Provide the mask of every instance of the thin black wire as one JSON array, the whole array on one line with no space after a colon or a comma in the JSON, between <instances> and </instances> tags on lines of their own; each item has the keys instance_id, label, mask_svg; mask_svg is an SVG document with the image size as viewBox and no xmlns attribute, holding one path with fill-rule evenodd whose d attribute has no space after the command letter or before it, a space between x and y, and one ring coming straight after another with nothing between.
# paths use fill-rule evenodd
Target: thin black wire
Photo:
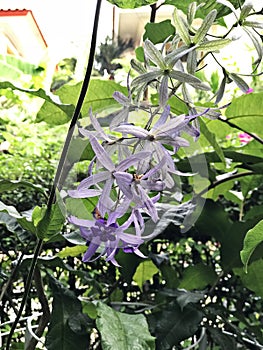
<instances>
[{"instance_id":1,"label":"thin black wire","mask_svg":"<svg viewBox=\"0 0 263 350\"><path fill-rule=\"evenodd\" d=\"M64 166L67 156L68 151L75 127L77 123L86 94L88 89L92 71L96 47L97 36L100 12L101 4L102 0L97 0L96 10L94 20L93 30L92 34L90 52L88 63L85 75L79 97L69 127L59 162L51 190L48 200L47 206L47 210L51 210L52 205L55 201L56 197L56 189L58 185L64 170ZM41 251L43 243L43 239L39 239L36 246L33 257L25 287L24 295L19 308L18 313L15 320L12 325L7 341L6 350L9 350L11 343L13 335L21 317L30 289L34 272L37 262L38 257Z\"/></svg>"},{"instance_id":2,"label":"thin black wire","mask_svg":"<svg viewBox=\"0 0 263 350\"><path fill-rule=\"evenodd\" d=\"M51 208L51 207L55 200L56 196L56 189L59 183L59 181L63 173L64 166L70 144L77 121L80 115L81 110L88 88L92 71L95 53L96 47L97 35L99 20L100 9L102 0L97 0L96 12L95 13L94 23L91 41L90 53L89 58L87 69L85 75L77 104L70 124L66 138L61 155L55 176L53 184L51 190L47 206L47 208Z\"/></svg>"}]
</instances>

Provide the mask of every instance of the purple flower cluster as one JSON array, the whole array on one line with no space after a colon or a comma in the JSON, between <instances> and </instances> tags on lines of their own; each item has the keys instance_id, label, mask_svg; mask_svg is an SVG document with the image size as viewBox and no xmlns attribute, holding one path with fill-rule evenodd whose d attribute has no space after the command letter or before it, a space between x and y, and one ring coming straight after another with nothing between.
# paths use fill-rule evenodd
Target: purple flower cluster
<instances>
[{"instance_id":1,"label":"purple flower cluster","mask_svg":"<svg viewBox=\"0 0 263 350\"><path fill-rule=\"evenodd\" d=\"M181 132L189 129L189 115L173 116L170 111L170 107L166 106L153 125L143 128L129 123L127 117L121 112L124 117L124 123L120 119L120 115L115 116L119 119L119 126L114 126L111 134L106 134L90 110L90 117L94 130L90 131L80 128L80 133L88 138L95 155L90 164L88 176L82 180L76 189L68 191L68 195L73 198L98 198L96 205L96 216L94 213L94 220L85 220L69 215L69 222L79 227L82 237L87 241L88 249L83 258L85 262L90 261L93 255L99 250L99 256L106 256L106 260L118 265L115 256L120 249L126 252L133 252L143 258L143 254L139 250L139 246L144 242L143 235L145 224L145 219L150 218L153 222L157 222L159 218L156 203L161 199L163 190L174 187L173 175L190 175L177 171L172 156L183 146L188 146L188 141L181 137ZM124 221L123 225L118 223Z\"/></svg>"},{"instance_id":2,"label":"purple flower cluster","mask_svg":"<svg viewBox=\"0 0 263 350\"><path fill-rule=\"evenodd\" d=\"M133 90L128 89L128 97L119 92L115 92L113 96L115 100L121 104L122 108L114 117L109 126L109 133L104 130L90 109L90 119L93 130L79 129L81 135L88 138L95 155L94 159L90 163L87 177L81 181L77 188L68 191L69 196L75 198L92 198L96 202L94 220L85 220L70 215L69 223L79 226L81 234L87 243L88 249L83 258L85 262L89 261L96 252L117 266L115 255L120 249L126 252L133 252L138 255L143 256L138 247L146 240L143 234L147 220L157 223L159 219L158 210L158 203L162 200L164 191L171 190L175 185L175 177L193 175L179 172L175 165L174 156L181 147L189 146L189 141L181 136L183 132L197 139L200 133L198 127L193 123L199 115L213 116L217 113L204 109L198 114L194 108L189 108L189 115L173 115L167 102L168 98L168 79L177 79L179 83L201 86L201 81L192 75L174 69L174 65L179 59L181 55L174 59L169 56L164 57L152 43L148 41L145 44L146 55L159 69L151 67L149 73L144 72L138 77L134 79L131 85ZM158 90L160 98L159 105L155 107L138 102L138 98L133 100L132 95L140 95L151 82L160 77ZM134 125L130 117L132 111L147 112L149 117L144 126Z\"/></svg>"}]
</instances>

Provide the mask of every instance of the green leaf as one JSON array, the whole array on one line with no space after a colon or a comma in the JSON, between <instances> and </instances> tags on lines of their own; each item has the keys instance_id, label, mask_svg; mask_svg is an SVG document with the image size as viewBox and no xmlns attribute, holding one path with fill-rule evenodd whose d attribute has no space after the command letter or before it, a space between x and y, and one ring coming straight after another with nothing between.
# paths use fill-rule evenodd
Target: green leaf
<instances>
[{"instance_id":1,"label":"green leaf","mask_svg":"<svg viewBox=\"0 0 263 350\"><path fill-rule=\"evenodd\" d=\"M36 227L36 232L39 239L49 240L53 236L61 231L65 221L65 214L63 206L57 203L54 203L49 211L45 206L41 208L37 206L34 210L32 214L32 219L33 223Z\"/></svg>"},{"instance_id":2,"label":"green leaf","mask_svg":"<svg viewBox=\"0 0 263 350\"><path fill-rule=\"evenodd\" d=\"M96 319L98 315L96 306L92 302L88 302L84 304L83 309L83 313L87 314L90 318L95 320Z\"/></svg>"},{"instance_id":3,"label":"green leaf","mask_svg":"<svg viewBox=\"0 0 263 350\"><path fill-rule=\"evenodd\" d=\"M86 245L87 242L86 241L81 235L79 230L75 230L77 231L72 231L68 233L63 234L63 238L65 239L69 242L76 245Z\"/></svg>"},{"instance_id":4,"label":"green leaf","mask_svg":"<svg viewBox=\"0 0 263 350\"><path fill-rule=\"evenodd\" d=\"M197 31L193 39L193 42L197 44L202 42L206 35L213 23L217 15L217 10L215 9L211 11L204 19L201 26L200 27Z\"/></svg>"},{"instance_id":5,"label":"green leaf","mask_svg":"<svg viewBox=\"0 0 263 350\"><path fill-rule=\"evenodd\" d=\"M143 36L143 40L149 39L153 44L162 43L170 36L175 34L175 27L172 25L170 20L164 20L164 21L157 23L147 23L145 27L145 32Z\"/></svg>"},{"instance_id":6,"label":"green leaf","mask_svg":"<svg viewBox=\"0 0 263 350\"><path fill-rule=\"evenodd\" d=\"M172 266L165 264L161 264L159 268L161 272L161 274L166 283L165 284L166 288L170 288L173 289L177 288L179 284L179 280L177 276L177 274L175 270Z\"/></svg>"},{"instance_id":7,"label":"green leaf","mask_svg":"<svg viewBox=\"0 0 263 350\"><path fill-rule=\"evenodd\" d=\"M87 249L87 247L82 245L76 245L78 246L70 247L66 247L61 250L57 255L58 257L62 258L69 257L67 256L75 257L80 255L84 253Z\"/></svg>"},{"instance_id":8,"label":"green leaf","mask_svg":"<svg viewBox=\"0 0 263 350\"><path fill-rule=\"evenodd\" d=\"M237 349L237 343L235 339L232 335L224 334L221 329L217 328L208 327L208 329L210 333L212 338L215 342L217 344L220 346L220 350L226 350L233 349Z\"/></svg>"},{"instance_id":9,"label":"green leaf","mask_svg":"<svg viewBox=\"0 0 263 350\"><path fill-rule=\"evenodd\" d=\"M64 287L61 283L50 276L50 284L53 294L52 313L45 344L48 350L74 350L72 349L85 350L88 348L88 340L89 338L86 331L87 322L81 311L82 311L81 303L71 290Z\"/></svg>"},{"instance_id":10,"label":"green leaf","mask_svg":"<svg viewBox=\"0 0 263 350\"><path fill-rule=\"evenodd\" d=\"M240 96L240 97L233 99L231 105L227 108L225 113L229 121L235 125L239 126L244 130L253 133L257 134L259 137L263 137L263 130L262 126L263 118L263 92L258 93L254 93Z\"/></svg>"},{"instance_id":11,"label":"green leaf","mask_svg":"<svg viewBox=\"0 0 263 350\"><path fill-rule=\"evenodd\" d=\"M175 115L186 114L188 111L188 109L185 103L181 100L175 96L171 96L173 97L169 98L168 103L169 104L171 108L171 112L175 114Z\"/></svg>"},{"instance_id":12,"label":"green leaf","mask_svg":"<svg viewBox=\"0 0 263 350\"><path fill-rule=\"evenodd\" d=\"M205 265L202 263L195 264L197 265L187 267L183 272L183 276L178 288L181 289L191 290L198 289L196 290L201 290L205 288L209 285L212 286L215 281L217 277L217 276L214 270L211 266Z\"/></svg>"},{"instance_id":13,"label":"green leaf","mask_svg":"<svg viewBox=\"0 0 263 350\"><path fill-rule=\"evenodd\" d=\"M86 219L91 220L93 219L92 213L96 205L94 200L94 204L92 204L92 199L78 198L67 198L66 201L66 206L67 210L71 215L76 216L82 219Z\"/></svg>"},{"instance_id":14,"label":"green leaf","mask_svg":"<svg viewBox=\"0 0 263 350\"><path fill-rule=\"evenodd\" d=\"M96 323L97 327L101 335L102 349L105 350L129 350L133 349L140 350L154 350L155 346L154 339L149 332L147 322L144 315L134 315L118 312L103 303L99 302L97 308L98 318L97 316Z\"/></svg>"},{"instance_id":15,"label":"green leaf","mask_svg":"<svg viewBox=\"0 0 263 350\"><path fill-rule=\"evenodd\" d=\"M22 218L21 214L18 212L14 206L10 206L6 205L2 202L0 200L0 212L4 212L9 214L11 216L15 218Z\"/></svg>"},{"instance_id":16,"label":"green leaf","mask_svg":"<svg viewBox=\"0 0 263 350\"><path fill-rule=\"evenodd\" d=\"M214 200L215 201L217 201L220 195L221 195L225 196L229 191L230 190L233 188L235 182L234 180L232 181L228 181L217 186L210 190L209 191L206 196L206 198L210 198Z\"/></svg>"},{"instance_id":17,"label":"green leaf","mask_svg":"<svg viewBox=\"0 0 263 350\"><path fill-rule=\"evenodd\" d=\"M211 132L208 128L206 124L202 119L203 118L199 118L200 127L201 133L207 140L213 148L220 159L223 163L224 165L225 163L225 157L223 151L217 142L215 134Z\"/></svg>"},{"instance_id":18,"label":"green leaf","mask_svg":"<svg viewBox=\"0 0 263 350\"><path fill-rule=\"evenodd\" d=\"M16 90L24 92L36 97L42 98L45 101L38 113L36 120L37 122L44 121L52 125L57 125L62 124L70 120L74 110L74 106L69 104L64 104L59 101L58 97L50 93L48 95L43 89L35 90L29 89L25 89L15 86L9 82L0 82L0 89L5 89L9 88L13 90ZM46 116L45 113L49 113Z\"/></svg>"},{"instance_id":19,"label":"green leaf","mask_svg":"<svg viewBox=\"0 0 263 350\"><path fill-rule=\"evenodd\" d=\"M260 259L255 261L248 266L247 271L246 270L245 272L243 268L237 268L233 269L234 273L241 278L241 280L244 285L244 286L253 291L259 296L263 299L263 280L262 276L263 264L263 259Z\"/></svg>"},{"instance_id":20,"label":"green leaf","mask_svg":"<svg viewBox=\"0 0 263 350\"><path fill-rule=\"evenodd\" d=\"M140 46L135 49L136 59L141 62L144 62L144 50L142 46ZM150 40L153 42L151 39Z\"/></svg>"},{"instance_id":21,"label":"green leaf","mask_svg":"<svg viewBox=\"0 0 263 350\"><path fill-rule=\"evenodd\" d=\"M45 193L45 191L42 186L31 183L27 181L22 180L18 181L13 180L1 180L0 183L0 193L7 191L12 191L20 187L29 188L30 188L39 192Z\"/></svg>"},{"instance_id":22,"label":"green leaf","mask_svg":"<svg viewBox=\"0 0 263 350\"><path fill-rule=\"evenodd\" d=\"M263 182L263 179L262 170L261 173L255 175L249 176L244 177L239 180L241 186L241 190L244 197L245 198L247 198L251 190L254 190L260 186Z\"/></svg>"},{"instance_id":23,"label":"green leaf","mask_svg":"<svg viewBox=\"0 0 263 350\"><path fill-rule=\"evenodd\" d=\"M191 303L197 303L204 298L205 294L204 292L200 292L196 291L195 292L183 291L180 290L179 292L180 294L177 298L176 300L180 306L182 311L185 307L185 306Z\"/></svg>"},{"instance_id":24,"label":"green leaf","mask_svg":"<svg viewBox=\"0 0 263 350\"><path fill-rule=\"evenodd\" d=\"M230 39L214 39L216 40L207 41L197 45L197 50L204 51L208 51L210 52L219 50L223 48L232 42L231 41Z\"/></svg>"},{"instance_id":25,"label":"green leaf","mask_svg":"<svg viewBox=\"0 0 263 350\"><path fill-rule=\"evenodd\" d=\"M139 266L137 268L135 273L133 277L133 280L137 283L141 290L142 290L143 285L147 280L151 280L153 276L154 275L159 272L158 268L155 265L151 260L147 260L142 262L141 262Z\"/></svg>"},{"instance_id":26,"label":"green leaf","mask_svg":"<svg viewBox=\"0 0 263 350\"><path fill-rule=\"evenodd\" d=\"M173 16L174 22L176 29L176 33L179 34L179 35L184 42L185 44L190 45L191 43L190 35L189 34L189 30L185 23L184 19L182 17L178 12L178 10L179 9L175 8Z\"/></svg>"},{"instance_id":27,"label":"green leaf","mask_svg":"<svg viewBox=\"0 0 263 350\"><path fill-rule=\"evenodd\" d=\"M127 88L126 88L115 82L110 80L96 79L91 79L87 93L85 97L81 112L84 116L88 114L90 107L93 112L98 112L106 109L113 108L117 108L121 106L119 104L112 96L115 91L119 91L126 95L127 95ZM57 93L63 103L70 103L76 105L79 95L82 84L81 82L74 85L65 85L60 88Z\"/></svg>"},{"instance_id":28,"label":"green leaf","mask_svg":"<svg viewBox=\"0 0 263 350\"><path fill-rule=\"evenodd\" d=\"M252 254L258 245L262 242L263 242L263 220L261 220L258 224L248 231L245 237L244 242L243 248L240 254L243 265L244 263L245 270L247 273L248 267L248 263Z\"/></svg>"},{"instance_id":29,"label":"green leaf","mask_svg":"<svg viewBox=\"0 0 263 350\"><path fill-rule=\"evenodd\" d=\"M214 0L208 0L204 2L203 0L198 0L196 1L198 5L202 4L202 6L200 6L198 11L196 17L203 18L214 9L216 9L218 13L217 14L217 18L219 18L223 17L232 12L227 6L225 6ZM177 8L181 10L186 14L187 14L189 5L194 1L192 0L165 0L164 4L176 6ZM240 4L243 4L245 0L230 0L230 2L234 7L235 8L239 8Z\"/></svg>"},{"instance_id":30,"label":"green leaf","mask_svg":"<svg viewBox=\"0 0 263 350\"><path fill-rule=\"evenodd\" d=\"M191 305L187 305L182 311L179 305L175 304L174 306L170 306L168 310L164 310L163 312L156 315L157 321L156 331L157 341L157 350L169 350L180 343L181 341L190 337L197 331L199 325L202 320L203 316L202 312L201 312Z\"/></svg>"},{"instance_id":31,"label":"green leaf","mask_svg":"<svg viewBox=\"0 0 263 350\"><path fill-rule=\"evenodd\" d=\"M162 295L163 294L170 297L174 297L176 298L176 302L180 305L182 311L185 307L185 306L191 303L197 303L202 299L203 299L206 293L197 291L191 292L186 290L180 289L168 289L166 288L161 291Z\"/></svg>"},{"instance_id":32,"label":"green leaf","mask_svg":"<svg viewBox=\"0 0 263 350\"><path fill-rule=\"evenodd\" d=\"M94 152L92 148L88 139L84 139L79 137L74 137L71 141L67 156L67 158L71 164L84 160L91 160L94 156Z\"/></svg>"},{"instance_id":33,"label":"green leaf","mask_svg":"<svg viewBox=\"0 0 263 350\"><path fill-rule=\"evenodd\" d=\"M152 4L156 2L156 0L109 0L107 1L121 8L128 9L126 8L131 8L131 9L148 5Z\"/></svg>"},{"instance_id":34,"label":"green leaf","mask_svg":"<svg viewBox=\"0 0 263 350\"><path fill-rule=\"evenodd\" d=\"M28 219L24 217L22 218L18 218L17 221L23 229L34 234L36 234L36 228L32 221L28 220Z\"/></svg>"},{"instance_id":35,"label":"green leaf","mask_svg":"<svg viewBox=\"0 0 263 350\"><path fill-rule=\"evenodd\" d=\"M14 69L21 74L25 74L33 76L39 74L39 69L37 68L42 68L31 63L26 61L22 58L17 56L9 55L0 55L0 64L5 63L9 68L10 70L10 67ZM1 78L8 78L3 73L1 69Z\"/></svg>"},{"instance_id":36,"label":"green leaf","mask_svg":"<svg viewBox=\"0 0 263 350\"><path fill-rule=\"evenodd\" d=\"M20 70L5 62L0 59L0 64L1 78L4 79L16 81L20 79L21 79L22 74L23 74Z\"/></svg>"}]
</instances>

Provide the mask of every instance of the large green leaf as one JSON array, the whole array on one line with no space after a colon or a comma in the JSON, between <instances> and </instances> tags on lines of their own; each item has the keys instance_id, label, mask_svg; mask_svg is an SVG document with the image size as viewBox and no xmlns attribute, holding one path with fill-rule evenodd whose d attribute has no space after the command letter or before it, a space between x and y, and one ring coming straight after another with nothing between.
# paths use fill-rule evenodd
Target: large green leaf
<instances>
[{"instance_id":1,"label":"large green leaf","mask_svg":"<svg viewBox=\"0 0 263 350\"><path fill-rule=\"evenodd\" d=\"M47 209L45 206L40 208L41 207L36 206L32 214L32 219L33 223L36 228L36 233L39 239L49 240L53 236L60 232L64 224L65 220L65 209L62 204L54 203L50 209Z\"/></svg>"},{"instance_id":2,"label":"large green leaf","mask_svg":"<svg viewBox=\"0 0 263 350\"><path fill-rule=\"evenodd\" d=\"M244 95L233 100L231 104L226 111L226 116L230 122L246 131L257 134L259 137L263 137L263 130L262 126L263 120L263 92L255 93Z\"/></svg>"},{"instance_id":3,"label":"large green leaf","mask_svg":"<svg viewBox=\"0 0 263 350\"><path fill-rule=\"evenodd\" d=\"M214 0L208 0L205 2L201 0L196 0L197 4L199 4L203 3L203 6L199 9L197 13L197 17L203 18L209 13L213 10L215 9L218 11L217 16L217 18L220 18L230 13L231 11L229 8L221 4ZM165 4L173 5L184 12L186 15L188 7L193 1L194 0L192 0L165 0ZM239 6L239 3L243 4L245 0L229 0L232 5L236 8L240 7Z\"/></svg>"},{"instance_id":4,"label":"large green leaf","mask_svg":"<svg viewBox=\"0 0 263 350\"><path fill-rule=\"evenodd\" d=\"M0 212L4 212L9 214L11 217L16 218L20 218L22 217L20 213L18 212L14 206L10 206L6 205L2 202L0 202Z\"/></svg>"},{"instance_id":5,"label":"large green leaf","mask_svg":"<svg viewBox=\"0 0 263 350\"><path fill-rule=\"evenodd\" d=\"M213 237L220 242L221 264L226 272L227 271L231 270L235 267L240 267L243 265L240 257L240 252L243 246L243 241L248 230L254 227L258 220L257 216L253 220L249 220L245 222L231 222L228 215L222 206L210 200L207 199L201 214L195 224L196 229L199 234L204 237Z\"/></svg>"},{"instance_id":6,"label":"large green leaf","mask_svg":"<svg viewBox=\"0 0 263 350\"><path fill-rule=\"evenodd\" d=\"M141 262L139 266L137 268L135 273L133 277L133 280L137 283L141 290L142 290L143 285L147 280L151 280L154 274L155 275L159 271L157 267L155 265L151 260L146 260L142 262Z\"/></svg>"},{"instance_id":7,"label":"large green leaf","mask_svg":"<svg viewBox=\"0 0 263 350\"><path fill-rule=\"evenodd\" d=\"M201 321L204 315L194 307L190 305L188 305L182 310L180 306L176 304L168 309L159 314L156 315L157 321L156 333L157 337L157 350L169 350L180 343L182 340L186 339L191 336L196 332Z\"/></svg>"},{"instance_id":8,"label":"large green leaf","mask_svg":"<svg viewBox=\"0 0 263 350\"><path fill-rule=\"evenodd\" d=\"M6 64L6 65L9 69L11 68L16 69L17 72L20 72L20 74L36 75L44 69L24 60L20 57L15 56L11 55L0 55L0 65L2 64ZM2 70L2 65L0 69L1 73L1 78L7 78Z\"/></svg>"},{"instance_id":9,"label":"large green leaf","mask_svg":"<svg viewBox=\"0 0 263 350\"><path fill-rule=\"evenodd\" d=\"M240 254L241 258L242 261L245 267L245 271L247 271L247 268L249 260L252 254L258 245L262 242L263 242L263 220L261 220L258 224L248 231L245 237L244 241L244 245L242 250Z\"/></svg>"},{"instance_id":10,"label":"large green leaf","mask_svg":"<svg viewBox=\"0 0 263 350\"><path fill-rule=\"evenodd\" d=\"M2 79L15 80L21 79L22 72L16 68L14 67L13 67L7 63L0 60L0 65L1 77Z\"/></svg>"},{"instance_id":11,"label":"large green leaf","mask_svg":"<svg viewBox=\"0 0 263 350\"><path fill-rule=\"evenodd\" d=\"M127 89L119 84L113 81L109 80L96 79L92 79L89 84L89 88L85 97L81 112L83 116L84 115L88 114L89 109L92 108L93 112L97 112L114 107L115 109L121 106L112 96L115 91L119 91L123 93L123 94L127 94ZM68 103L76 105L79 95L82 83L79 83L75 85L65 85L60 88L57 93L63 103Z\"/></svg>"},{"instance_id":12,"label":"large green leaf","mask_svg":"<svg viewBox=\"0 0 263 350\"><path fill-rule=\"evenodd\" d=\"M158 2L155 0L107 0L111 3L121 8L131 8L131 9L144 6L147 5L148 5Z\"/></svg>"},{"instance_id":13,"label":"large green leaf","mask_svg":"<svg viewBox=\"0 0 263 350\"><path fill-rule=\"evenodd\" d=\"M57 125L65 123L70 120L74 110L74 106L67 103L64 104L59 101L58 97L50 93L45 92L43 89L34 90L32 89L26 89L16 86L9 82L5 81L6 82L0 82L0 89L7 89L9 88L13 90L17 90L31 95L42 99L45 101L38 114L37 118L37 122L44 121L52 125Z\"/></svg>"},{"instance_id":14,"label":"large green leaf","mask_svg":"<svg viewBox=\"0 0 263 350\"><path fill-rule=\"evenodd\" d=\"M149 332L147 322L143 314L134 315L118 312L103 303L98 303L97 311L98 315L96 322L99 331L101 335L102 347L103 350L129 350L133 349L140 350L154 350L155 346L154 339Z\"/></svg>"},{"instance_id":15,"label":"large green leaf","mask_svg":"<svg viewBox=\"0 0 263 350\"><path fill-rule=\"evenodd\" d=\"M220 346L220 350L226 350L233 349L237 349L237 344L235 339L232 335L224 334L220 328L215 328L209 327L208 329L212 337L213 341Z\"/></svg>"},{"instance_id":16,"label":"large green leaf","mask_svg":"<svg viewBox=\"0 0 263 350\"><path fill-rule=\"evenodd\" d=\"M200 118L199 120L201 132L202 134L207 140L214 149L220 159L223 163L225 163L225 159L224 154L216 139L216 138L215 134L208 130L208 129L204 121Z\"/></svg>"},{"instance_id":17,"label":"large green leaf","mask_svg":"<svg viewBox=\"0 0 263 350\"><path fill-rule=\"evenodd\" d=\"M145 27L145 32L143 36L143 40L149 39L153 44L161 43L170 36L175 34L175 29L170 20L164 20L164 21L157 23L147 23Z\"/></svg>"},{"instance_id":18,"label":"large green leaf","mask_svg":"<svg viewBox=\"0 0 263 350\"><path fill-rule=\"evenodd\" d=\"M7 191L12 191L20 187L22 187L35 190L43 193L45 192L42 186L40 185L34 184L30 182L23 180L18 181L14 180L1 180L0 183L0 193Z\"/></svg>"},{"instance_id":19,"label":"large green leaf","mask_svg":"<svg viewBox=\"0 0 263 350\"><path fill-rule=\"evenodd\" d=\"M50 278L50 284L53 294L53 298L51 320L48 328L48 332L46 338L46 346L48 350L86 350L88 346L89 340L88 342L89 337L86 331L86 321L84 316L81 311L81 303L71 290L65 287L58 281L51 277Z\"/></svg>"},{"instance_id":20,"label":"large green leaf","mask_svg":"<svg viewBox=\"0 0 263 350\"><path fill-rule=\"evenodd\" d=\"M263 278L262 274L263 264L263 259L261 259L255 261L248 266L247 271L246 273L243 268L236 268L234 269L234 273L240 277L244 285L249 289L253 291L259 296L263 299Z\"/></svg>"},{"instance_id":21,"label":"large green leaf","mask_svg":"<svg viewBox=\"0 0 263 350\"><path fill-rule=\"evenodd\" d=\"M217 278L217 276L214 270L211 266L205 265L202 263L200 263L193 266L190 266L184 270L182 279L179 285L180 290L181 289L192 290L201 290L205 288L209 285L212 286Z\"/></svg>"}]
</instances>

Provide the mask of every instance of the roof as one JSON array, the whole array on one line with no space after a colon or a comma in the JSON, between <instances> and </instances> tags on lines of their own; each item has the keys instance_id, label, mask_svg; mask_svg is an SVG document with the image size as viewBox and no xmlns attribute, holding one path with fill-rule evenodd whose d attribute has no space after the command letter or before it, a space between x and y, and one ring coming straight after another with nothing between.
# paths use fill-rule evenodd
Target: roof
<instances>
[{"instance_id":1,"label":"roof","mask_svg":"<svg viewBox=\"0 0 263 350\"><path fill-rule=\"evenodd\" d=\"M9 9L5 10L0 10L0 33L4 34L8 41L16 50L19 55L27 59L33 58L33 60L43 55L43 51L47 48L47 44L45 39L39 27L31 10L23 9Z\"/></svg>"}]
</instances>

